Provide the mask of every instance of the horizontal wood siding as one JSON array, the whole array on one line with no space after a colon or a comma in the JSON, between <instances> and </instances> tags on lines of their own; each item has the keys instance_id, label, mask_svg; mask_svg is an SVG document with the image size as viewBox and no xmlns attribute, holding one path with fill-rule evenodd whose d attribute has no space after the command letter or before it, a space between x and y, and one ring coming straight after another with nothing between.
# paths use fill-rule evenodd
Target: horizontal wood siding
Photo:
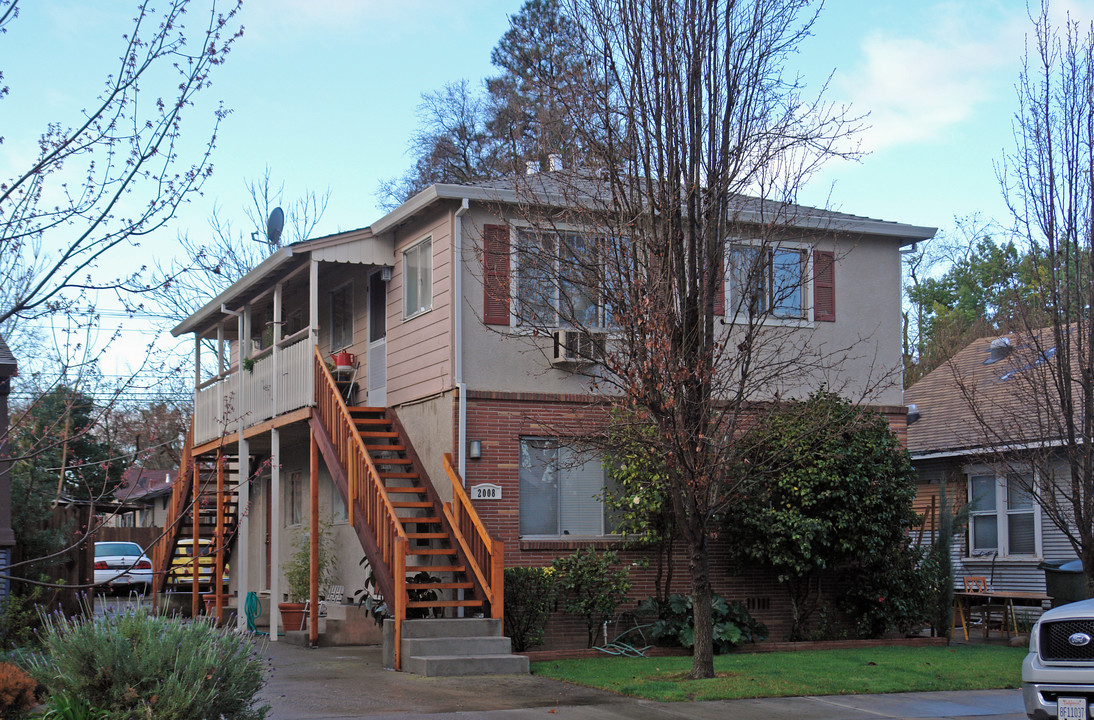
<instances>
[{"instance_id":1,"label":"horizontal wood siding","mask_svg":"<svg viewBox=\"0 0 1094 720\"><path fill-rule=\"evenodd\" d=\"M388 290L387 385L388 404L394 406L438 393L452 387L451 307L452 303L451 214L445 211L399 231L396 245L394 274ZM428 237L432 237L432 310L408 319L403 318L404 286L405 271L403 252Z\"/></svg>"}]
</instances>

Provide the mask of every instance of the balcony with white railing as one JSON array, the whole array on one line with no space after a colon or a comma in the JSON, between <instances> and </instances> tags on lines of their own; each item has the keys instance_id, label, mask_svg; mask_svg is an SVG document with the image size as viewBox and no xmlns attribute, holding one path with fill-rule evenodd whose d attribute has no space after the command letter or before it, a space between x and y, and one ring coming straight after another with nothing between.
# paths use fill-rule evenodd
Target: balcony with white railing
<instances>
[{"instance_id":1,"label":"balcony with white railing","mask_svg":"<svg viewBox=\"0 0 1094 720\"><path fill-rule=\"evenodd\" d=\"M311 334L306 329L278 343L275 357L274 347L269 347L244 360L242 370L236 365L199 386L194 397L194 443L198 445L258 424L300 408L312 406L314 402L314 387Z\"/></svg>"}]
</instances>

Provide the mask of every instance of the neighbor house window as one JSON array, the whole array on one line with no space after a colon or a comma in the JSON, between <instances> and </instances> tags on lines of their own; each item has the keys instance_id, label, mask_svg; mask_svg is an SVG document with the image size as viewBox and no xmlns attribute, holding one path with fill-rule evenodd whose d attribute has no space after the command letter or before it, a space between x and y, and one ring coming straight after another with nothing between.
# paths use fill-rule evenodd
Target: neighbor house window
<instances>
[{"instance_id":1,"label":"neighbor house window","mask_svg":"<svg viewBox=\"0 0 1094 720\"><path fill-rule=\"evenodd\" d=\"M338 288L330 293L330 317L331 351L341 350L353 344L353 284L349 283Z\"/></svg>"},{"instance_id":2,"label":"neighbor house window","mask_svg":"<svg viewBox=\"0 0 1094 720\"><path fill-rule=\"evenodd\" d=\"M299 471L290 472L288 492L288 501L286 509L286 517L287 525L298 525L303 523L304 515L304 511L303 498L304 494L302 473Z\"/></svg>"},{"instance_id":3,"label":"neighbor house window","mask_svg":"<svg viewBox=\"0 0 1094 720\"><path fill-rule=\"evenodd\" d=\"M572 233L559 233L524 230L518 234L517 265L515 289L515 311L520 324L536 327L576 327L586 329L604 327L607 323L606 314L599 289L604 283L604 274L598 262L599 252L598 244L590 237Z\"/></svg>"},{"instance_id":4,"label":"neighbor house window","mask_svg":"<svg viewBox=\"0 0 1094 720\"><path fill-rule=\"evenodd\" d=\"M1039 513L1028 488L1032 480L1030 476L1012 475L1001 477L991 474L979 474L969 476L970 526L970 555L975 556L995 553L1001 556L1018 555L1039 556L1040 552Z\"/></svg>"},{"instance_id":5,"label":"neighbor house window","mask_svg":"<svg viewBox=\"0 0 1094 720\"><path fill-rule=\"evenodd\" d=\"M611 532L605 517L603 497L606 475L602 460L560 445L555 438L522 438L520 442L519 485L519 531L521 536L599 536Z\"/></svg>"},{"instance_id":6,"label":"neighbor house window","mask_svg":"<svg viewBox=\"0 0 1094 720\"><path fill-rule=\"evenodd\" d=\"M408 249L403 252L404 268L404 318L409 318L432 309L432 243L430 237Z\"/></svg>"},{"instance_id":7,"label":"neighbor house window","mask_svg":"<svg viewBox=\"0 0 1094 720\"><path fill-rule=\"evenodd\" d=\"M804 249L745 245L731 245L729 252L729 300L730 314L735 311L752 315L769 315L777 318L798 319L805 318L807 307L805 295L808 253Z\"/></svg>"}]
</instances>

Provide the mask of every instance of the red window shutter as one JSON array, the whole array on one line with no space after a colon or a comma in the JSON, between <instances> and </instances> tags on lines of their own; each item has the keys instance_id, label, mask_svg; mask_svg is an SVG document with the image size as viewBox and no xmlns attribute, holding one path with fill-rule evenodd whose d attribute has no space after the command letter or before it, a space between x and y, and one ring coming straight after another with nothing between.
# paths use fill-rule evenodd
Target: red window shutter
<instances>
[{"instance_id":1,"label":"red window shutter","mask_svg":"<svg viewBox=\"0 0 1094 720\"><path fill-rule=\"evenodd\" d=\"M813 258L814 270L814 321L831 322L836 321L834 255L833 251L825 251L815 250Z\"/></svg>"},{"instance_id":2,"label":"red window shutter","mask_svg":"<svg viewBox=\"0 0 1094 720\"><path fill-rule=\"evenodd\" d=\"M491 325L510 325L510 251L509 228L505 225L485 225L483 232L484 254L484 294L483 317L484 323Z\"/></svg>"}]
</instances>

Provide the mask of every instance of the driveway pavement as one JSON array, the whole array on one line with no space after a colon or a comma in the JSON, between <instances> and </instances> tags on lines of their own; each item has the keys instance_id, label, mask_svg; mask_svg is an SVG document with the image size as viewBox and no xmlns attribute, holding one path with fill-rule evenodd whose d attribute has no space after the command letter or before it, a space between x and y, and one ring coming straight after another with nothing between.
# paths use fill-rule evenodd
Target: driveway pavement
<instances>
[{"instance_id":1,"label":"driveway pavement","mask_svg":"<svg viewBox=\"0 0 1094 720\"><path fill-rule=\"evenodd\" d=\"M271 720L340 720L401 718L507 720L726 720L879 720L909 718L939 719L944 718L1019 720L1025 718L1019 690L786 698L684 703L663 703L633 699L535 676L480 676L432 679L382 669L380 647L337 647L308 649L282 642L268 644L262 653L270 658L271 677L261 697L272 706Z\"/></svg>"}]
</instances>

